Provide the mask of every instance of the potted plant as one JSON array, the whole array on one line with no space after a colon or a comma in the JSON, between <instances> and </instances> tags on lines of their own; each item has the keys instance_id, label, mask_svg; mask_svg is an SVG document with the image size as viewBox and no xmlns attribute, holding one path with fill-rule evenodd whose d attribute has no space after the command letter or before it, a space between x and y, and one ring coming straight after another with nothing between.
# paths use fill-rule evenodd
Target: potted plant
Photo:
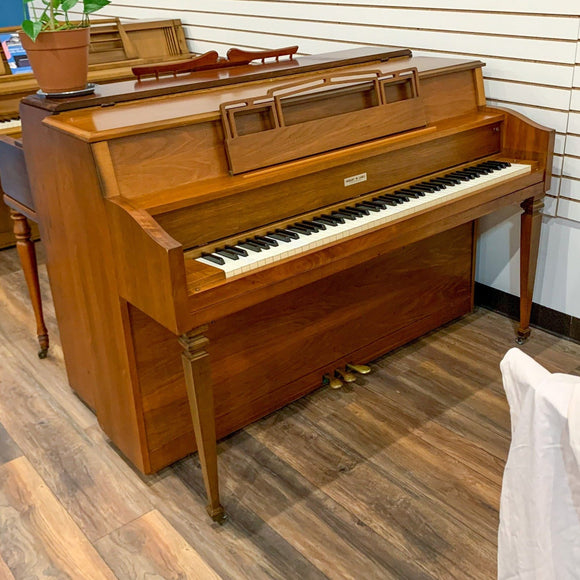
<instances>
[{"instance_id":1,"label":"potted plant","mask_svg":"<svg viewBox=\"0 0 580 580\"><path fill-rule=\"evenodd\" d=\"M29 59L34 74L41 90L48 94L72 93L87 88L88 64L88 51L90 39L89 14L93 13L110 3L110 0L23 0L23 4L29 4L30 16L22 22L22 29L19 33L20 39ZM80 21L69 20L69 12L77 6L81 9L82 17ZM40 9L36 4L41 4Z\"/></svg>"}]
</instances>

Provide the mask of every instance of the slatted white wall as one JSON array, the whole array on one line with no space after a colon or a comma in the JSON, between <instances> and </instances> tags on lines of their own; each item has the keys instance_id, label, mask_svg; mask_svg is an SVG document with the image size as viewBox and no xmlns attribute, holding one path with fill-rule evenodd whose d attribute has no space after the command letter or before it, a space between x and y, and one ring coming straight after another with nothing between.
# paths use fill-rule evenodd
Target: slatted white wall
<instances>
[{"instance_id":1,"label":"slatted white wall","mask_svg":"<svg viewBox=\"0 0 580 580\"><path fill-rule=\"evenodd\" d=\"M223 55L230 46L259 49L299 44L301 53L314 53L362 45L386 45L412 48L414 54L455 56L482 59L487 65L484 71L486 93L489 104L512 108L557 131L553 169L553 184L546 201L545 214L556 219L558 228L578 230L573 221L580 222L580 0L486 0L284 0L113 0L113 4L98 14L129 19L156 18L180 18L185 25L186 35L193 51L201 53L214 48ZM478 278L483 282L517 294L514 274L500 275L497 267L487 268L485 235L481 246L484 258L478 267ZM550 292L541 287L538 291L545 305L580 317L580 299L575 306L568 301L553 300ZM561 259L546 254L549 243L543 234L543 260ZM509 270L514 271L513 255L508 255ZM580 250L579 246L572 251L576 256ZM580 295L580 278L576 289Z\"/></svg>"}]
</instances>

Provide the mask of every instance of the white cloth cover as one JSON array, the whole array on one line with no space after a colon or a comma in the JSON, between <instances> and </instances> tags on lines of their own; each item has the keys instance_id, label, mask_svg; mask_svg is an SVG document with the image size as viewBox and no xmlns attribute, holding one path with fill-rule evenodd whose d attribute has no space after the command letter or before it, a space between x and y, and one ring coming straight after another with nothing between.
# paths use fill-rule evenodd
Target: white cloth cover
<instances>
[{"instance_id":1,"label":"white cloth cover","mask_svg":"<svg viewBox=\"0 0 580 580\"><path fill-rule=\"evenodd\" d=\"M503 580L513 579L538 580L565 580L580 579L580 377L562 374L552 374L515 347L506 354L500 365L504 387L510 407L512 439L504 474L501 496L498 542L498 579Z\"/></svg>"}]
</instances>

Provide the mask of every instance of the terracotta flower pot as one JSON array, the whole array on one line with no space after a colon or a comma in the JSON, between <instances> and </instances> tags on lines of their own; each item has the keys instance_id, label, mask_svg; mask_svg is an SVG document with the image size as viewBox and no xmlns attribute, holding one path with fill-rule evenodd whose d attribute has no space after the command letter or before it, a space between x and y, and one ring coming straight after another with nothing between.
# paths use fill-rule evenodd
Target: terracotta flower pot
<instances>
[{"instance_id":1,"label":"terracotta flower pot","mask_svg":"<svg viewBox=\"0 0 580 580\"><path fill-rule=\"evenodd\" d=\"M35 77L41 90L47 93L61 93L85 89L87 85L88 65L88 55L90 35L89 27L66 30L41 32L34 43L23 31L18 32L20 39L29 59Z\"/></svg>"}]
</instances>

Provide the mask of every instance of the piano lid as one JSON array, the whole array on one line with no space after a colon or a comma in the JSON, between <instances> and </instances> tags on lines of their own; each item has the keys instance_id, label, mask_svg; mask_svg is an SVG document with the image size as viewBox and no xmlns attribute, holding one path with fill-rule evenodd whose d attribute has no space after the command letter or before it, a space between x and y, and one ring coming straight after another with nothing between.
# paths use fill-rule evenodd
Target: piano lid
<instances>
[{"instance_id":1,"label":"piano lid","mask_svg":"<svg viewBox=\"0 0 580 580\"><path fill-rule=\"evenodd\" d=\"M178 93L284 76L344 66L350 66L373 62L382 62L395 58L412 56L410 49L393 47L362 47L355 49L351 49L320 54L296 57L291 60L234 66L230 68L213 69L195 72L175 78L147 79L140 81L128 81L99 86L93 95L73 98L51 99L36 95L32 95L23 99L23 103L55 113L70 110L105 105Z\"/></svg>"}]
</instances>

